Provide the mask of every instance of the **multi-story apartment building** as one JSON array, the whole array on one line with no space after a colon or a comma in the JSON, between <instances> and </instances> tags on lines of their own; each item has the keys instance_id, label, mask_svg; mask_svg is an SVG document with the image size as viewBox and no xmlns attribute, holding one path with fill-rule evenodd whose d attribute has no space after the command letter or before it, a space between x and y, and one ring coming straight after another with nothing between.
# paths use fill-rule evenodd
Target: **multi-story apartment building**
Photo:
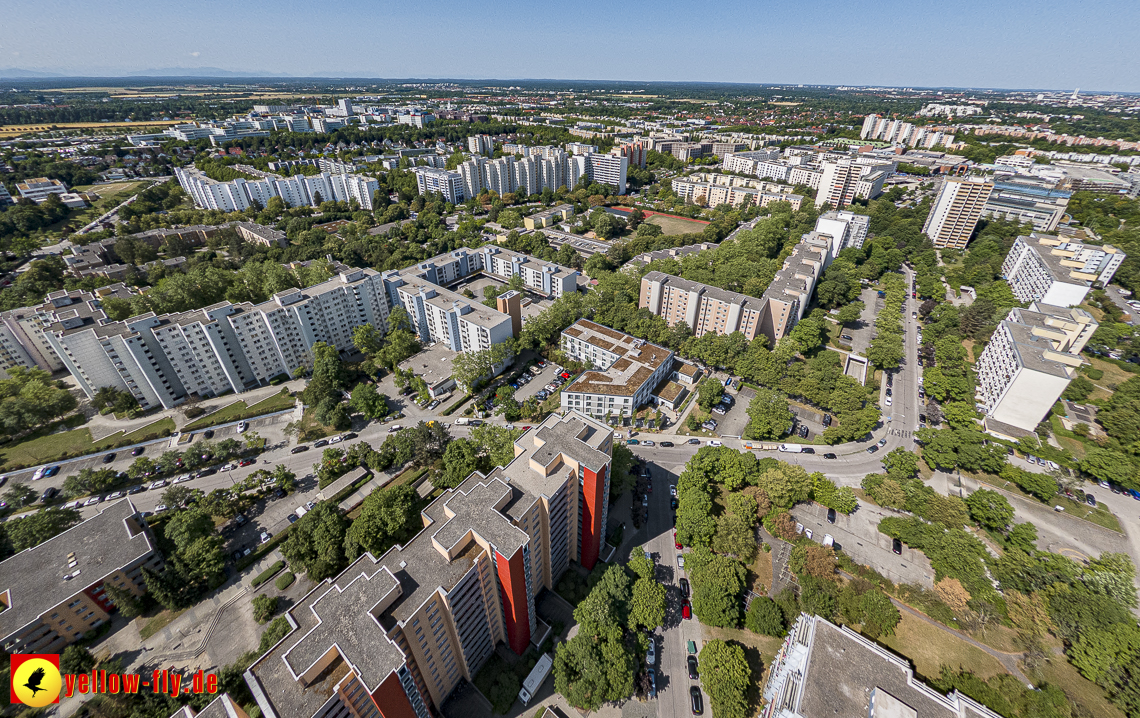
<instances>
[{"instance_id":1,"label":"multi-story apartment building","mask_svg":"<svg viewBox=\"0 0 1140 718\"><path fill-rule=\"evenodd\" d=\"M77 290L60 290L48 294L42 304L0 313L0 374L7 376L8 371L15 366L30 368L34 367L53 373L65 370L65 366L47 337L45 330L59 320L61 316L88 318L95 323L104 322L107 317L101 306L102 300L109 298L125 299L134 296L134 292L123 284L119 283L99 288L92 292Z\"/></svg>"},{"instance_id":2,"label":"multi-story apartment building","mask_svg":"<svg viewBox=\"0 0 1140 718\"><path fill-rule=\"evenodd\" d=\"M678 260L682 257L715 248L717 244L703 243L646 252L633 258L623 267L623 271L636 270L656 260L664 260L669 259Z\"/></svg>"},{"instance_id":3,"label":"multi-story apartment building","mask_svg":"<svg viewBox=\"0 0 1140 718\"><path fill-rule=\"evenodd\" d=\"M346 715L391 718L430 718L464 679L470 683L501 641L517 654L544 641L551 631L536 615L535 598L542 589L552 589L573 560L588 570L596 564L603 546L612 459L613 430L577 411L551 417L516 441L513 461L485 475L476 473L429 504L422 512L424 527L414 538L376 558L366 553L335 578L320 583L285 614L293 630L248 669L244 677L264 716L271 718L310 718Z\"/></svg>"},{"instance_id":4,"label":"multi-story apartment building","mask_svg":"<svg viewBox=\"0 0 1140 718\"><path fill-rule=\"evenodd\" d=\"M929 148L937 146L949 146L954 144L955 136L931 127L917 126L901 120L892 120L872 114L865 118L860 135L861 139L879 140L893 144Z\"/></svg>"},{"instance_id":5,"label":"multi-story apartment building","mask_svg":"<svg viewBox=\"0 0 1140 718\"><path fill-rule=\"evenodd\" d=\"M832 718L836 716L878 718L999 718L998 714L956 690L945 694L923 683L914 673L911 663L846 626L838 626L819 616L801 614L792 627L772 664L763 693L766 704L760 714L761 718Z\"/></svg>"},{"instance_id":6,"label":"multi-story apartment building","mask_svg":"<svg viewBox=\"0 0 1140 718\"><path fill-rule=\"evenodd\" d=\"M983 213L987 217L1003 219L1023 224L1030 223L1036 232L1051 232L1055 230L1066 212L1071 192L1055 188L1054 183L1045 181L1037 177L1000 174L994 176L994 188L984 206Z\"/></svg>"},{"instance_id":7,"label":"multi-story apartment building","mask_svg":"<svg viewBox=\"0 0 1140 718\"><path fill-rule=\"evenodd\" d=\"M598 146L582 143L575 142L565 143L565 152L575 155L581 155L594 154L598 153Z\"/></svg>"},{"instance_id":8,"label":"multi-story apartment building","mask_svg":"<svg viewBox=\"0 0 1140 718\"><path fill-rule=\"evenodd\" d=\"M760 176L759 171L761 163L765 164L779 160L781 152L777 148L740 152L732 152L724 155L722 161L722 167L725 171ZM714 153L716 146L714 142Z\"/></svg>"},{"instance_id":9,"label":"multi-story apartment building","mask_svg":"<svg viewBox=\"0 0 1140 718\"><path fill-rule=\"evenodd\" d=\"M403 306L408 312L415 332L424 344L441 342L455 352L475 352L485 350L510 338L513 333L513 323L511 317L442 287L431 279L435 268L427 261L419 265L412 271L391 271L383 274L384 283L393 303Z\"/></svg>"},{"instance_id":10,"label":"multi-story apartment building","mask_svg":"<svg viewBox=\"0 0 1140 718\"><path fill-rule=\"evenodd\" d=\"M99 316L71 310L56 311L56 321L44 330L48 342L88 396L93 396L100 387L109 386L132 393L143 409L177 406L190 395L211 396L227 391L240 392L263 385L274 377L312 363L311 345L321 340L343 351L351 350L354 327L369 323L384 332L390 307L382 276L370 269L352 269L313 287L283 291L261 305L221 303L189 312L157 316L150 312L119 322L101 322Z\"/></svg>"},{"instance_id":11,"label":"multi-story apartment building","mask_svg":"<svg viewBox=\"0 0 1140 718\"><path fill-rule=\"evenodd\" d=\"M798 210L802 206L803 196L786 192L769 192L746 185L757 181L727 175L722 177L730 182L706 182L694 181L692 177L681 177L671 180L671 186L676 195L685 201L712 207L723 204L739 207L748 204L752 206L763 207L775 202L785 201L791 203L794 210ZM738 184L731 180L744 180Z\"/></svg>"},{"instance_id":12,"label":"multi-story apartment building","mask_svg":"<svg viewBox=\"0 0 1140 718\"><path fill-rule=\"evenodd\" d=\"M831 259L831 238L814 231L804 235L760 299L655 271L648 272L642 277L639 306L665 319L669 327L684 322L698 338L706 333L729 334L739 331L749 340L764 334L773 345L784 337L804 315L815 287Z\"/></svg>"},{"instance_id":13,"label":"multi-story apartment building","mask_svg":"<svg viewBox=\"0 0 1140 718\"><path fill-rule=\"evenodd\" d=\"M539 155L533 152L518 161L513 155L492 160L477 156L459 166L465 197L474 197L485 191L493 191L501 195L513 191L523 185L531 195L548 188L554 191L561 187L572 188L581 180L611 185L619 195L625 193L629 159L627 155L583 154L569 155L557 148Z\"/></svg>"},{"instance_id":14,"label":"multi-story apartment building","mask_svg":"<svg viewBox=\"0 0 1140 718\"><path fill-rule=\"evenodd\" d=\"M634 141L632 142L624 142L610 151L610 155L621 156L625 156L628 160L628 165L642 168L646 168L647 156L649 150L648 143L640 141Z\"/></svg>"},{"instance_id":15,"label":"multi-story apartment building","mask_svg":"<svg viewBox=\"0 0 1140 718\"><path fill-rule=\"evenodd\" d=\"M492 156L494 152L494 143L493 139L490 135L480 134L468 136L468 149L471 153L488 157Z\"/></svg>"},{"instance_id":16,"label":"multi-story apartment building","mask_svg":"<svg viewBox=\"0 0 1140 718\"><path fill-rule=\"evenodd\" d=\"M1082 309L1061 307L1035 302L1026 309L1014 308L1005 320L1001 321L977 362L977 409L985 414L986 430L1017 440L1020 432L1031 433L1048 414L1083 362L1079 354L1098 326L1093 317Z\"/></svg>"},{"instance_id":17,"label":"multi-story apartment building","mask_svg":"<svg viewBox=\"0 0 1140 718\"><path fill-rule=\"evenodd\" d=\"M975 177L947 177L943 182L922 230L933 242L936 247L943 247L961 249L966 247L981 216L994 186L989 180Z\"/></svg>"},{"instance_id":18,"label":"multi-story apartment building","mask_svg":"<svg viewBox=\"0 0 1140 718\"><path fill-rule=\"evenodd\" d=\"M442 194L447 201L453 204L463 202L466 197L464 190L463 176L458 172L425 167L416 167L411 171L415 174L417 181L417 189L420 194L434 193L438 192Z\"/></svg>"},{"instance_id":19,"label":"multi-story apartment building","mask_svg":"<svg viewBox=\"0 0 1140 718\"><path fill-rule=\"evenodd\" d=\"M0 184L0 207L8 205L15 203L14 202L11 196L6 187L2 184Z\"/></svg>"},{"instance_id":20,"label":"multi-story apartment building","mask_svg":"<svg viewBox=\"0 0 1140 718\"><path fill-rule=\"evenodd\" d=\"M1107 286L1127 255L1111 245L1087 245L1061 237L1033 232L1028 236L1018 237L1002 265L1002 275L1008 282L1015 297L1021 302L1040 302L1051 305L1066 307L1080 305L1094 285Z\"/></svg>"},{"instance_id":21,"label":"multi-story apartment building","mask_svg":"<svg viewBox=\"0 0 1140 718\"><path fill-rule=\"evenodd\" d=\"M105 504L97 514L74 527L0 562L0 642L7 653L62 653L64 648L108 620L115 607L103 588L110 584L141 596L147 590L142 569L161 570L162 558L146 522L128 498Z\"/></svg>"},{"instance_id":22,"label":"multi-story apartment building","mask_svg":"<svg viewBox=\"0 0 1140 718\"><path fill-rule=\"evenodd\" d=\"M834 209L840 209L852 203L855 198L871 199L882 193L882 187L885 180L893 171L892 165L865 164L854 160L842 159L837 161L826 161L821 163L818 190L816 201L817 206L827 203ZM794 184L804 184L796 181L788 179Z\"/></svg>"},{"instance_id":23,"label":"multi-story apartment building","mask_svg":"<svg viewBox=\"0 0 1140 718\"><path fill-rule=\"evenodd\" d=\"M792 166L787 175L787 183L796 186L806 186L814 190L819 190L822 177L822 173L816 166L808 165L801 165L797 166Z\"/></svg>"},{"instance_id":24,"label":"multi-story apartment building","mask_svg":"<svg viewBox=\"0 0 1140 718\"><path fill-rule=\"evenodd\" d=\"M728 155L735 153L739 153L748 150L748 145L744 143L732 142L713 142L711 151L713 155L719 158L724 158Z\"/></svg>"},{"instance_id":25,"label":"multi-story apartment building","mask_svg":"<svg viewBox=\"0 0 1140 718\"><path fill-rule=\"evenodd\" d=\"M831 250L831 256L835 257L844 249L848 247L861 248L868 234L870 220L870 216L857 214L849 211L837 211L833 210L820 215L815 226L815 232L832 237Z\"/></svg>"},{"instance_id":26,"label":"multi-story apartment building","mask_svg":"<svg viewBox=\"0 0 1140 718\"><path fill-rule=\"evenodd\" d=\"M656 389L670 378L673 372L674 353L670 350L582 318L562 332L560 347L564 353L578 361L591 365L593 369L584 372L561 392L562 410L576 410L595 417L616 416L632 416L639 408L652 400Z\"/></svg>"},{"instance_id":27,"label":"multi-story apartment building","mask_svg":"<svg viewBox=\"0 0 1140 718\"><path fill-rule=\"evenodd\" d=\"M311 176L298 175L290 178L271 175L255 180L236 179L228 182L220 182L206 177L204 173L192 167L175 169L176 178L199 208L220 210L228 212L245 210L256 203L264 208L271 197L280 197L287 206L318 206L321 202L331 200L348 202L354 199L365 209L373 209L372 198L379 186L377 179L361 175L324 173Z\"/></svg>"}]
</instances>

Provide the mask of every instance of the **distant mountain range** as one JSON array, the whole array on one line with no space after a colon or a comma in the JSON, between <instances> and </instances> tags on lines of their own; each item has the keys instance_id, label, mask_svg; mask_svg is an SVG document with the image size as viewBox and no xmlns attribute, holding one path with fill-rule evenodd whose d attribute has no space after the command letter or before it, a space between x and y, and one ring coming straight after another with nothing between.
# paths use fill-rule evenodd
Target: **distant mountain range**
<instances>
[{"instance_id":1,"label":"distant mountain range","mask_svg":"<svg viewBox=\"0 0 1140 718\"><path fill-rule=\"evenodd\" d=\"M28 70L17 68L4 68L0 70L0 78L11 78L15 79L24 78L42 78L63 77L62 74Z\"/></svg>"}]
</instances>

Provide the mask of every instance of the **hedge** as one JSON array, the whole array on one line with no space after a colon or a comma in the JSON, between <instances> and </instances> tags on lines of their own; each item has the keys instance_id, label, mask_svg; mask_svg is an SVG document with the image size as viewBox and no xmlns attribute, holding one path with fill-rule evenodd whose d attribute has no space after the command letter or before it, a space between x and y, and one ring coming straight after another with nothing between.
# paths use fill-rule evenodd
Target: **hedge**
<instances>
[{"instance_id":1,"label":"hedge","mask_svg":"<svg viewBox=\"0 0 1140 718\"><path fill-rule=\"evenodd\" d=\"M271 578L285 567L285 561L279 560L257 576L251 582L251 587L256 588L268 581Z\"/></svg>"},{"instance_id":2,"label":"hedge","mask_svg":"<svg viewBox=\"0 0 1140 718\"><path fill-rule=\"evenodd\" d=\"M277 578L275 582L276 589L284 590L292 584L295 580L295 575L291 572L286 572Z\"/></svg>"},{"instance_id":3,"label":"hedge","mask_svg":"<svg viewBox=\"0 0 1140 718\"><path fill-rule=\"evenodd\" d=\"M1104 374L1103 370L1093 368L1089 367L1091 368L1087 368L1085 372L1088 378L1095 381L1103 378Z\"/></svg>"},{"instance_id":4,"label":"hedge","mask_svg":"<svg viewBox=\"0 0 1140 718\"><path fill-rule=\"evenodd\" d=\"M442 412L442 416L448 416L456 411L471 399L473 395L467 394L458 401L454 403Z\"/></svg>"}]
</instances>

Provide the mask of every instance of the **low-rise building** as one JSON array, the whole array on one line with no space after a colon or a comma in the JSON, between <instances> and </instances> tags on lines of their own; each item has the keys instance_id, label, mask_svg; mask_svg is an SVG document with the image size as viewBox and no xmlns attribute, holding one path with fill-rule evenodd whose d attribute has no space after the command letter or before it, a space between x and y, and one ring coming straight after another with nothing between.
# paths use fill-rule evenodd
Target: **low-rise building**
<instances>
[{"instance_id":1,"label":"low-rise building","mask_svg":"<svg viewBox=\"0 0 1140 718\"><path fill-rule=\"evenodd\" d=\"M531 645L539 646L552 632L536 615L535 598L544 589L551 591L573 561L588 570L595 566L604 545L612 462L613 431L577 411L550 417L515 442L513 461L484 475L477 472L430 503L422 512L424 528L410 540L378 557L365 553L337 577L323 581L286 612L291 631L246 671L244 678L265 717L382 716L386 718L431 718L462 681L471 682L501 642L520 656Z\"/></svg>"},{"instance_id":2,"label":"low-rise building","mask_svg":"<svg viewBox=\"0 0 1140 718\"><path fill-rule=\"evenodd\" d=\"M1062 237L1034 232L1027 236L1018 236L1002 265L1002 275L1008 282L1015 298L1022 302L1040 302L1051 305L1066 307L1080 305L1094 285L1107 286L1127 256L1113 245L1087 245Z\"/></svg>"},{"instance_id":3,"label":"low-rise building","mask_svg":"<svg viewBox=\"0 0 1140 718\"><path fill-rule=\"evenodd\" d=\"M289 245L285 232L252 222L235 222L232 226L245 241L267 247L285 247Z\"/></svg>"},{"instance_id":4,"label":"low-rise building","mask_svg":"<svg viewBox=\"0 0 1140 718\"><path fill-rule=\"evenodd\" d=\"M945 695L924 683L916 676L909 662L846 626L838 626L819 616L801 614L790 630L770 669L763 696L767 703L761 712L761 718L832 718L836 716L878 718L999 718L998 714L957 691Z\"/></svg>"},{"instance_id":5,"label":"low-rise building","mask_svg":"<svg viewBox=\"0 0 1140 718\"><path fill-rule=\"evenodd\" d=\"M1055 188L1035 177L998 174L993 180L994 188L984 206L983 213L987 217L1003 219L1021 224L1030 223L1035 231L1048 233L1056 229L1066 211L1071 192Z\"/></svg>"},{"instance_id":6,"label":"low-rise building","mask_svg":"<svg viewBox=\"0 0 1140 718\"><path fill-rule=\"evenodd\" d=\"M1082 309L1054 306L1035 302L1026 309L1014 308L998 326L975 366L977 373L977 409L984 414L986 429L1004 436L1013 434L1008 427L1031 433L1048 414L1083 362L1080 353L1098 326L1092 316Z\"/></svg>"},{"instance_id":7,"label":"low-rise building","mask_svg":"<svg viewBox=\"0 0 1140 718\"><path fill-rule=\"evenodd\" d=\"M60 180L41 177L28 179L22 182L17 182L16 187L18 192L22 198L30 200L39 204L46 200L50 194L63 195L68 192L67 186Z\"/></svg>"},{"instance_id":8,"label":"low-rise building","mask_svg":"<svg viewBox=\"0 0 1140 718\"><path fill-rule=\"evenodd\" d=\"M7 653L62 653L64 648L108 620L115 607L104 586L111 585L140 596L147 591L142 569L160 570L163 562L156 543L145 521L128 498L105 504L96 515L52 538L0 562L0 642Z\"/></svg>"},{"instance_id":9,"label":"low-rise building","mask_svg":"<svg viewBox=\"0 0 1140 718\"><path fill-rule=\"evenodd\" d=\"M774 202L786 201L792 205L793 209L798 211L802 205L803 197L794 193L770 192L749 186L744 182L739 183L727 182L698 182L686 177L672 179L671 185L674 192L683 200L710 207L726 204L736 207L747 205L759 207L764 207ZM737 180L741 178L723 176L729 180Z\"/></svg>"},{"instance_id":10,"label":"low-rise building","mask_svg":"<svg viewBox=\"0 0 1140 718\"><path fill-rule=\"evenodd\" d=\"M530 230L540 229L554 226L560 222L570 220L575 217L574 207L570 204L562 204L531 215L524 218L524 226Z\"/></svg>"},{"instance_id":11,"label":"low-rise building","mask_svg":"<svg viewBox=\"0 0 1140 718\"><path fill-rule=\"evenodd\" d=\"M584 372L561 392L562 409L575 410L596 417L612 416L616 417L631 416L642 406L653 401L655 390L670 377L673 371L674 353L667 349L582 318L563 331L559 348L568 356L595 368ZM670 402L678 399L674 396Z\"/></svg>"}]
</instances>

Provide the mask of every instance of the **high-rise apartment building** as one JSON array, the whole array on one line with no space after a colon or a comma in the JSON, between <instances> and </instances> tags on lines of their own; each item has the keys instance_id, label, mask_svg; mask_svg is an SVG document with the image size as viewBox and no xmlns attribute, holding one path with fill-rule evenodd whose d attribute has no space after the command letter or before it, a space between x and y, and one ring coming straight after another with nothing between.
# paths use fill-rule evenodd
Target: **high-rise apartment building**
<instances>
[{"instance_id":1,"label":"high-rise apartment building","mask_svg":"<svg viewBox=\"0 0 1140 718\"><path fill-rule=\"evenodd\" d=\"M492 156L494 152L494 143L493 139L490 135L480 134L468 136L468 148L471 153L488 157Z\"/></svg>"},{"instance_id":2,"label":"high-rise apartment building","mask_svg":"<svg viewBox=\"0 0 1140 718\"><path fill-rule=\"evenodd\" d=\"M489 160L478 156L458 166L465 197L475 197L484 191L494 191L501 195L515 190L521 186L526 188L529 194L536 194L546 189L556 190L561 187L572 188L582 179L612 186L618 194L625 194L629 157L625 155L582 154L570 156L561 150L553 149L540 156L533 152L519 160L512 156Z\"/></svg>"},{"instance_id":3,"label":"high-rise apartment building","mask_svg":"<svg viewBox=\"0 0 1140 718\"><path fill-rule=\"evenodd\" d=\"M596 564L604 544L612 457L613 430L597 421L573 410L564 417L553 415L516 441L513 460L485 476L477 472L433 501L421 512L425 527L409 541L377 557L365 553L337 577L320 583L286 613L293 630L248 669L244 677L266 718L310 718L347 715L392 718L427 718L436 714L458 684L471 681L501 642L520 655L532 644L540 645L552 630L536 617L535 598L544 589L551 590L573 560L588 570Z\"/></svg>"},{"instance_id":4,"label":"high-rise apartment building","mask_svg":"<svg viewBox=\"0 0 1140 718\"><path fill-rule=\"evenodd\" d=\"M830 261L831 239L816 232L805 233L760 299L655 271L648 272L642 277L639 306L665 319L669 327L684 322L697 338L708 333L729 334L739 331L750 341L762 333L773 345L785 336L804 315L815 287Z\"/></svg>"},{"instance_id":5,"label":"high-rise apartment building","mask_svg":"<svg viewBox=\"0 0 1140 718\"><path fill-rule=\"evenodd\" d=\"M422 194L438 192L442 194L447 201L456 205L465 200L463 177L460 173L441 169L422 167L416 167L411 171L416 175L418 192Z\"/></svg>"},{"instance_id":6,"label":"high-rise apartment building","mask_svg":"<svg viewBox=\"0 0 1140 718\"><path fill-rule=\"evenodd\" d=\"M1094 284L1106 287L1127 256L1113 245L1087 245L1061 237L1033 232L1028 236L1018 237L1002 265L1002 275L1008 282L1015 298L1022 302L1035 302L1064 307L1076 306L1082 303Z\"/></svg>"},{"instance_id":7,"label":"high-rise apartment building","mask_svg":"<svg viewBox=\"0 0 1140 718\"><path fill-rule=\"evenodd\" d=\"M70 529L0 562L0 643L8 653L58 653L110 619L116 605L105 592L105 586L112 585L140 596L147 591L143 570L161 571L162 558L147 523L128 498L102 504L98 513Z\"/></svg>"},{"instance_id":8,"label":"high-rise apartment building","mask_svg":"<svg viewBox=\"0 0 1140 718\"><path fill-rule=\"evenodd\" d=\"M843 249L850 247L861 248L867 236L870 220L870 216L857 214L849 211L837 211L833 210L820 215L815 226L815 232L832 237L830 255L835 258Z\"/></svg>"},{"instance_id":9,"label":"high-rise apartment building","mask_svg":"<svg viewBox=\"0 0 1140 718\"><path fill-rule=\"evenodd\" d=\"M1015 308L999 324L977 362L977 409L984 414L986 430L1016 440L1021 435L1030 434L1048 414L1083 362L1079 354L1099 325L1092 316L1082 309L1054 306L1034 302L1026 309Z\"/></svg>"},{"instance_id":10,"label":"high-rise apartment building","mask_svg":"<svg viewBox=\"0 0 1140 718\"><path fill-rule=\"evenodd\" d=\"M357 201L362 208L371 210L373 195L379 187L378 180L363 175L326 173L310 176L299 175L289 178L272 175L256 180L237 179L227 182L219 182L209 178L199 170L192 168L175 168L175 175L181 185L199 208L220 210L225 212L242 211L256 204L264 208L272 197L280 197L288 207L317 206L325 201Z\"/></svg>"},{"instance_id":11,"label":"high-rise apartment building","mask_svg":"<svg viewBox=\"0 0 1140 718\"><path fill-rule=\"evenodd\" d=\"M944 180L924 225L923 231L933 242L936 247L961 249L966 247L981 216L994 185L986 179L970 177L949 177Z\"/></svg>"},{"instance_id":12,"label":"high-rise apartment building","mask_svg":"<svg viewBox=\"0 0 1140 718\"><path fill-rule=\"evenodd\" d=\"M647 142L636 141L632 142L623 142L609 153L616 156L625 156L628 160L628 165L642 168L646 168L647 158L647 154L649 150Z\"/></svg>"},{"instance_id":13,"label":"high-rise apartment building","mask_svg":"<svg viewBox=\"0 0 1140 718\"><path fill-rule=\"evenodd\" d=\"M821 168L821 177L816 199L817 206L821 206L826 203L835 209L841 209L849 204L855 199L858 180L862 172L862 167L849 160L842 160L835 162L823 162Z\"/></svg>"}]
</instances>

